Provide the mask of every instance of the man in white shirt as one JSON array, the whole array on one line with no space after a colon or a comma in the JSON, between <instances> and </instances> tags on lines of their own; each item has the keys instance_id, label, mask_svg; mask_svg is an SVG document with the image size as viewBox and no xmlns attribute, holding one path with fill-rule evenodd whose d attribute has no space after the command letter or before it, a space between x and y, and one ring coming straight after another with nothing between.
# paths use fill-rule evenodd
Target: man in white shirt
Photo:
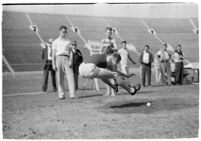
<instances>
[{"instance_id":1,"label":"man in white shirt","mask_svg":"<svg viewBox=\"0 0 201 141\"><path fill-rule=\"evenodd\" d=\"M128 60L129 60L135 65L136 64L131 57L127 48L127 42L126 41L122 41L122 49L121 47L118 51L119 55L120 53L121 59L120 63L121 67L121 71L126 74L130 73L129 72L128 67Z\"/></svg>"},{"instance_id":2,"label":"man in white shirt","mask_svg":"<svg viewBox=\"0 0 201 141\"><path fill-rule=\"evenodd\" d=\"M160 62L160 66L162 75L162 84L164 85L171 85L171 69L170 65L171 55L168 53L167 48L167 44L164 44L163 46L164 48L158 51L157 54L158 55L160 59L159 58ZM166 75L164 74L167 74L167 81L166 80ZM167 82L167 84L165 83Z\"/></svg>"},{"instance_id":3,"label":"man in white shirt","mask_svg":"<svg viewBox=\"0 0 201 141\"><path fill-rule=\"evenodd\" d=\"M149 51L149 45L145 45L144 49L140 56L139 62L141 63L142 67L141 72L142 70L142 86L145 87L145 81L147 75L148 85L149 86L151 86L151 65L154 60L152 53Z\"/></svg>"},{"instance_id":4,"label":"man in white shirt","mask_svg":"<svg viewBox=\"0 0 201 141\"><path fill-rule=\"evenodd\" d=\"M71 43L69 39L67 37L67 27L65 26L61 26L59 29L59 37L53 41L52 47L53 51L53 69L56 70L57 74L58 86L58 90L59 98L61 99L65 99L64 90L65 92L64 80L64 76L66 75L68 82L68 86L69 90L70 98L75 98L75 87L73 71L71 67L72 67L72 57L73 57L70 52L71 47Z\"/></svg>"}]
</instances>

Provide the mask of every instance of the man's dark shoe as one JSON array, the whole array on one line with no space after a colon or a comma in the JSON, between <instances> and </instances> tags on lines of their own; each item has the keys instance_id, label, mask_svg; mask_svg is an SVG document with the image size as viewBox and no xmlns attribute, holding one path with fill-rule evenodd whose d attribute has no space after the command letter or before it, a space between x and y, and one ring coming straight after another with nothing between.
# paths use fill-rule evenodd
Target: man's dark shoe
<instances>
[{"instance_id":1,"label":"man's dark shoe","mask_svg":"<svg viewBox=\"0 0 201 141\"><path fill-rule=\"evenodd\" d=\"M57 88L55 88L54 87L53 92L57 92Z\"/></svg>"},{"instance_id":2,"label":"man's dark shoe","mask_svg":"<svg viewBox=\"0 0 201 141\"><path fill-rule=\"evenodd\" d=\"M46 92L46 89L42 89L42 92Z\"/></svg>"}]
</instances>

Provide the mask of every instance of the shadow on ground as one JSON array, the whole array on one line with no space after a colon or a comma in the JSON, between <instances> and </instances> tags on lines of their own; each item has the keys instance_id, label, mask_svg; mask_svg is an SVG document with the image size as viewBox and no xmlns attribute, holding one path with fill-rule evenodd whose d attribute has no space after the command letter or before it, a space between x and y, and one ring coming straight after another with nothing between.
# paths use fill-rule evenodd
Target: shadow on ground
<instances>
[{"instance_id":1,"label":"shadow on ground","mask_svg":"<svg viewBox=\"0 0 201 141\"><path fill-rule=\"evenodd\" d=\"M189 108L196 107L199 105L196 102L192 103L189 102L184 99L178 98L165 98L163 99L158 99L150 101L150 99L136 99L133 101L117 101L111 102L102 107L98 107L98 110L105 113L111 113L128 114L139 113L150 114L155 112L166 111L172 111ZM147 102L151 102L151 106L147 106Z\"/></svg>"}]
</instances>

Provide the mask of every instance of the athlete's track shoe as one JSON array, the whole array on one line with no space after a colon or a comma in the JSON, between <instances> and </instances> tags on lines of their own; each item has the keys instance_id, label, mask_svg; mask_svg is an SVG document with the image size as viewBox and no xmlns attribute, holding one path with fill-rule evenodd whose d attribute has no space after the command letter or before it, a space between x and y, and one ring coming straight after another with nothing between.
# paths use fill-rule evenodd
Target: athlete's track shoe
<instances>
[{"instance_id":1,"label":"athlete's track shoe","mask_svg":"<svg viewBox=\"0 0 201 141\"><path fill-rule=\"evenodd\" d=\"M114 91L117 92L118 92L118 84L113 85L115 86Z\"/></svg>"},{"instance_id":2,"label":"athlete's track shoe","mask_svg":"<svg viewBox=\"0 0 201 141\"><path fill-rule=\"evenodd\" d=\"M131 93L131 95L135 95L137 91L139 91L141 87L141 84L137 84L136 87L134 84L133 89L134 87L134 91L135 92Z\"/></svg>"}]
</instances>

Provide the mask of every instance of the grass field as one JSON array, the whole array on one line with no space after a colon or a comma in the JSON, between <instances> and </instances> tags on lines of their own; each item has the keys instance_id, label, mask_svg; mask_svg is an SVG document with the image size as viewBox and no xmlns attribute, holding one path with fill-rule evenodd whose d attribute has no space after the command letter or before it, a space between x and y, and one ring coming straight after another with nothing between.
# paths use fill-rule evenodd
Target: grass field
<instances>
[{"instance_id":1,"label":"grass field","mask_svg":"<svg viewBox=\"0 0 201 141\"><path fill-rule=\"evenodd\" d=\"M2 116L3 120L3 138L6 139L121 139L161 138L198 138L199 120L199 85L167 86L156 86L143 88L134 96L127 94L124 90L120 89L120 92L114 97L104 96L105 88L98 92L89 89L83 90L79 90L77 93L80 99L72 99L58 100L58 96L57 93L51 92L51 84L47 93L41 93L40 88L42 81L42 74L39 73L34 75L20 75L14 78L10 77L3 77L3 112ZM146 102L151 102L151 107L146 106ZM139 81L139 77L136 77L134 84ZM81 79L79 84L83 84L85 80ZM68 92L66 92L66 96L68 97Z\"/></svg>"}]
</instances>

